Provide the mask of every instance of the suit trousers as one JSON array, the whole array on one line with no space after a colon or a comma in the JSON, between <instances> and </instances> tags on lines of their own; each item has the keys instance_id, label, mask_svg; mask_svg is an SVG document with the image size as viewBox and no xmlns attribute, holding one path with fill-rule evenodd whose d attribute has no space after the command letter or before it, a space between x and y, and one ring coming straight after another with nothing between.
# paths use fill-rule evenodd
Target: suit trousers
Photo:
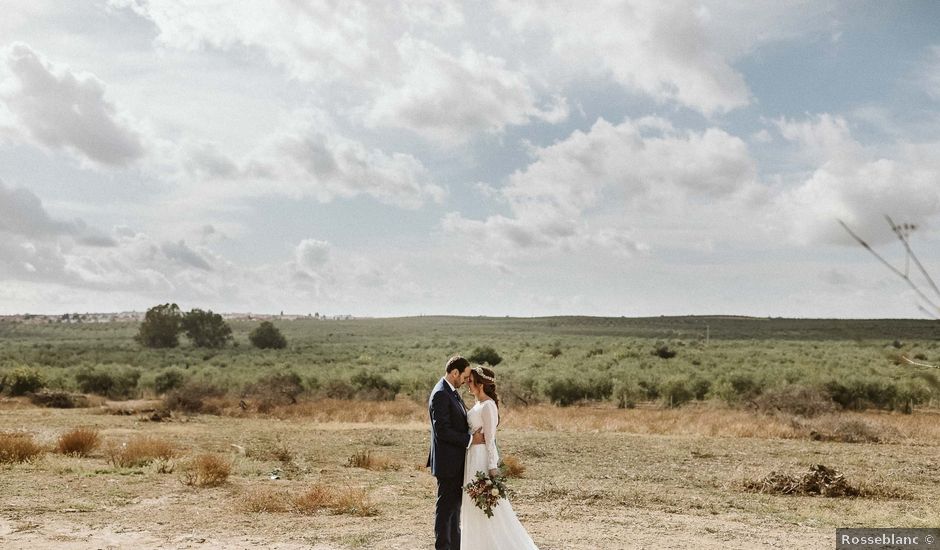
<instances>
[{"instance_id":1,"label":"suit trousers","mask_svg":"<svg viewBox=\"0 0 940 550\"><path fill-rule=\"evenodd\" d=\"M435 550L459 550L461 541L460 524L460 519L462 499L462 477L442 477L437 477L438 487L435 515Z\"/></svg>"}]
</instances>

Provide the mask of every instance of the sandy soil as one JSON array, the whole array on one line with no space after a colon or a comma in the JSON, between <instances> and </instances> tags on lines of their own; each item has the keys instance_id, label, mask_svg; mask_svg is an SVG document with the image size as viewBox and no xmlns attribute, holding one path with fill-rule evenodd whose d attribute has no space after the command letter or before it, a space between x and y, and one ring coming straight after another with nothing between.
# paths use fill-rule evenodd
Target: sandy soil
<instances>
[{"instance_id":1,"label":"sandy soil","mask_svg":"<svg viewBox=\"0 0 940 550\"><path fill-rule=\"evenodd\" d=\"M117 445L140 432L160 437L177 444L181 454L169 474L157 467L115 468L101 450L87 459L50 454L33 463L0 466L0 547L38 550L48 548L257 548L334 550L355 548L410 550L432 548L434 480L422 467L427 450L427 427L417 422L374 424L316 423L302 419L236 418L205 416L161 422L143 421L140 415L111 415L94 410L0 409L0 431L27 430L50 446L61 433L74 426L96 426L106 441ZM940 480L936 466L937 442L868 445L792 440L520 430L506 425L501 432L501 450L518 457L527 468L524 477L512 481L514 507L541 550L578 550L644 548L832 548L836 526L940 526L940 508L934 499ZM820 462L843 471L849 480L897 489L905 496L891 499L833 499L752 494L742 490L743 481L761 477L773 470L798 472ZM248 512L242 507L252 490L272 486L295 495L316 482L367 489L379 512L374 518L320 512L313 514ZM181 482L180 472L188 456L203 452L223 453L236 463L229 483L217 488L192 488ZM389 457L399 469L376 471L346 466L347 458L363 449ZM275 448L289 449L290 461L279 461L270 451ZM282 479L269 478L280 467Z\"/></svg>"}]
</instances>

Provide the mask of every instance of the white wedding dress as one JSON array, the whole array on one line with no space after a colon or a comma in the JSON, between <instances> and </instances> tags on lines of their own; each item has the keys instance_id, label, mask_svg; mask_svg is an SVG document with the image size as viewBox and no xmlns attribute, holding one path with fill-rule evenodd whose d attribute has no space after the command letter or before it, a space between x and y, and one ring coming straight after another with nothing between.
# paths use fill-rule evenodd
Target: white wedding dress
<instances>
[{"instance_id":1,"label":"white wedding dress","mask_svg":"<svg viewBox=\"0 0 940 550\"><path fill-rule=\"evenodd\" d=\"M475 504L463 491L460 523L461 527L461 550L539 550L536 546L518 519L508 499L501 499L493 509L493 515L490 519ZM485 436L485 445L471 445L466 455L465 462L464 486L474 480L477 471L485 472L498 466L499 460L496 444L496 430L498 422L498 409L494 401L486 400L475 404L468 412L467 416L471 434L481 428Z\"/></svg>"}]
</instances>

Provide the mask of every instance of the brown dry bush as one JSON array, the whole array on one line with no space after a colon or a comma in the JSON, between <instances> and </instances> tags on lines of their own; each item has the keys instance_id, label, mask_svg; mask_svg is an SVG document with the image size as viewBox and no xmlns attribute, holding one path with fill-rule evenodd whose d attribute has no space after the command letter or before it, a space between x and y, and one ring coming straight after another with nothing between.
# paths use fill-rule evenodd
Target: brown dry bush
<instances>
[{"instance_id":1,"label":"brown dry bush","mask_svg":"<svg viewBox=\"0 0 940 550\"><path fill-rule=\"evenodd\" d=\"M224 402L225 391L218 387L207 382L191 380L181 387L170 391L164 397L163 403L165 408L171 411L178 411L190 413L218 414L221 409L220 402Z\"/></svg>"},{"instance_id":2,"label":"brown dry bush","mask_svg":"<svg viewBox=\"0 0 940 550\"><path fill-rule=\"evenodd\" d=\"M821 464L812 465L809 472L802 475L796 475L777 472L772 472L760 480L750 481L745 482L744 488L750 491L767 494L796 495L818 495L826 497L854 497L859 496L860 492L858 488L848 483L842 474Z\"/></svg>"},{"instance_id":3,"label":"brown dry bush","mask_svg":"<svg viewBox=\"0 0 940 550\"><path fill-rule=\"evenodd\" d=\"M295 511L306 514L311 514L323 509L330 508L336 500L337 494L335 489L322 484L315 484L305 492L293 499L293 506Z\"/></svg>"},{"instance_id":4,"label":"brown dry bush","mask_svg":"<svg viewBox=\"0 0 940 550\"><path fill-rule=\"evenodd\" d=\"M236 507L242 511L251 512L284 512L288 511L291 498L285 491L270 487L256 487L240 495Z\"/></svg>"},{"instance_id":5,"label":"brown dry bush","mask_svg":"<svg viewBox=\"0 0 940 550\"><path fill-rule=\"evenodd\" d=\"M847 443L880 443L896 438L899 434L893 433L890 429L870 423L860 419L841 419L833 417L824 419L816 424L810 432L810 438L817 441L831 441Z\"/></svg>"},{"instance_id":6,"label":"brown dry bush","mask_svg":"<svg viewBox=\"0 0 940 550\"><path fill-rule=\"evenodd\" d=\"M29 462L41 456L44 452L43 447L34 442L32 434L4 432L0 432L0 463L16 463Z\"/></svg>"},{"instance_id":7,"label":"brown dry bush","mask_svg":"<svg viewBox=\"0 0 940 550\"><path fill-rule=\"evenodd\" d=\"M400 469L400 464L388 457L378 453L374 453L368 450L363 451L358 451L348 458L346 467L356 467L371 470L381 471L382 470L395 470Z\"/></svg>"},{"instance_id":8,"label":"brown dry bush","mask_svg":"<svg viewBox=\"0 0 940 550\"><path fill-rule=\"evenodd\" d=\"M90 406L90 401L86 396L79 394L70 394L69 392L44 390L30 395L28 400L35 405L51 408L82 408Z\"/></svg>"},{"instance_id":9,"label":"brown dry bush","mask_svg":"<svg viewBox=\"0 0 940 550\"><path fill-rule=\"evenodd\" d=\"M502 470L505 475L510 478L518 478L523 477L526 469L525 465L520 460L520 459L513 455L505 455L502 460Z\"/></svg>"},{"instance_id":10,"label":"brown dry bush","mask_svg":"<svg viewBox=\"0 0 940 550\"><path fill-rule=\"evenodd\" d=\"M118 447L113 445L107 449L107 455L110 463L118 467L129 467L142 466L156 460L168 461L176 456L177 452L172 443L162 439L150 436L138 436Z\"/></svg>"},{"instance_id":11,"label":"brown dry bush","mask_svg":"<svg viewBox=\"0 0 940 550\"><path fill-rule=\"evenodd\" d=\"M832 412L836 409L836 405L828 395L818 388L795 385L790 385L779 388L768 389L753 399L753 403L759 411L769 413L780 412L809 418Z\"/></svg>"},{"instance_id":12,"label":"brown dry bush","mask_svg":"<svg viewBox=\"0 0 940 550\"><path fill-rule=\"evenodd\" d=\"M369 497L365 490L356 488L347 488L338 491L330 507L333 512L337 514L346 514L363 517L366 517L378 515L378 510Z\"/></svg>"},{"instance_id":13,"label":"brown dry bush","mask_svg":"<svg viewBox=\"0 0 940 550\"><path fill-rule=\"evenodd\" d=\"M834 498L854 497L884 499L906 498L908 495L898 489L882 484L865 483L861 484L852 484L848 482L843 474L822 464L817 464L810 467L808 472L800 475L772 472L760 480L745 481L744 490L766 494L810 496L820 496Z\"/></svg>"},{"instance_id":14,"label":"brown dry bush","mask_svg":"<svg viewBox=\"0 0 940 550\"><path fill-rule=\"evenodd\" d=\"M186 464L185 470L182 476L182 482L186 485L200 487L217 487L227 482L228 478L231 474L233 465L231 461L218 455L217 454L199 454Z\"/></svg>"},{"instance_id":15,"label":"brown dry bush","mask_svg":"<svg viewBox=\"0 0 940 550\"><path fill-rule=\"evenodd\" d=\"M79 456L87 456L100 445L100 436L97 429L91 428L77 427L63 434L58 438L57 445L58 453Z\"/></svg>"}]
</instances>

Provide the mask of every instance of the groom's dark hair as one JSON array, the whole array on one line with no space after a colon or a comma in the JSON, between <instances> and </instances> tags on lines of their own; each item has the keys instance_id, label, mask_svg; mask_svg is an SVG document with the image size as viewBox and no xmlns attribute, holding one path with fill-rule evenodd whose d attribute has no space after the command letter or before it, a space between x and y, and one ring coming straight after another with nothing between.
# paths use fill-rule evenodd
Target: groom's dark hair
<instances>
[{"instance_id":1,"label":"groom's dark hair","mask_svg":"<svg viewBox=\"0 0 940 550\"><path fill-rule=\"evenodd\" d=\"M469 361L463 357L459 355L455 355L448 360L445 366L445 373L448 373L454 370L458 370L462 372L470 365Z\"/></svg>"}]
</instances>

